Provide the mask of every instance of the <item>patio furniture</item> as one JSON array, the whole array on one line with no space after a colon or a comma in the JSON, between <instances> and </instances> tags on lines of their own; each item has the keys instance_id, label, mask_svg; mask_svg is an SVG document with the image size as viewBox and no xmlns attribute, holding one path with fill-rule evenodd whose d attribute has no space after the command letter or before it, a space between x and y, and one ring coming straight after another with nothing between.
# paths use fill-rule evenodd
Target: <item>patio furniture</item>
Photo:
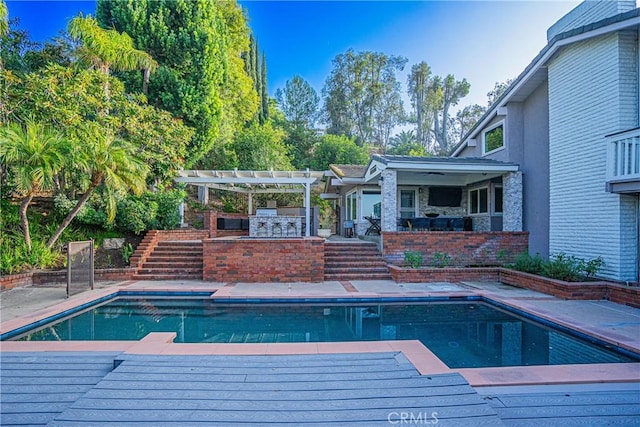
<instances>
[{"instance_id":1,"label":"patio furniture","mask_svg":"<svg viewBox=\"0 0 640 427\"><path fill-rule=\"evenodd\" d=\"M430 218L421 217L411 218L412 230L415 231L425 231L430 230L432 219Z\"/></svg>"},{"instance_id":2,"label":"patio furniture","mask_svg":"<svg viewBox=\"0 0 640 427\"><path fill-rule=\"evenodd\" d=\"M352 220L348 220L343 223L344 235L346 237L354 237L354 223Z\"/></svg>"},{"instance_id":3,"label":"patio furniture","mask_svg":"<svg viewBox=\"0 0 640 427\"><path fill-rule=\"evenodd\" d=\"M431 221L430 227L430 231L446 231L448 228L450 219L448 218L432 218Z\"/></svg>"},{"instance_id":4,"label":"patio furniture","mask_svg":"<svg viewBox=\"0 0 640 427\"><path fill-rule=\"evenodd\" d=\"M370 225L367 230L366 229L365 235L375 234L380 235L381 231L380 218L376 218L368 216L365 216L365 218L370 224Z\"/></svg>"}]
</instances>

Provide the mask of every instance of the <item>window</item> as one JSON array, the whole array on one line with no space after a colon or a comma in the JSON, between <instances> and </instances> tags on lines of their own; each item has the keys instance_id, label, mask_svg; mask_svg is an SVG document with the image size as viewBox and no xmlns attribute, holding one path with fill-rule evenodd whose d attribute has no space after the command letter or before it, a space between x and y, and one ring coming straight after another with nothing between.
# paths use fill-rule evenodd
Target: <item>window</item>
<instances>
[{"instance_id":1,"label":"window","mask_svg":"<svg viewBox=\"0 0 640 427\"><path fill-rule=\"evenodd\" d=\"M483 154L487 154L495 151L500 149L504 147L504 126L502 123L484 132L483 135Z\"/></svg>"},{"instance_id":2,"label":"window","mask_svg":"<svg viewBox=\"0 0 640 427\"><path fill-rule=\"evenodd\" d=\"M503 213L503 187L498 185L497 185L493 187L493 212L496 213Z\"/></svg>"},{"instance_id":3,"label":"window","mask_svg":"<svg viewBox=\"0 0 640 427\"><path fill-rule=\"evenodd\" d=\"M371 191L365 190L362 192L361 203L361 210L363 218L367 216L378 218L382 217L381 216L381 193L378 191Z\"/></svg>"},{"instance_id":4,"label":"window","mask_svg":"<svg viewBox=\"0 0 640 427\"><path fill-rule=\"evenodd\" d=\"M355 191L346 195L346 215L345 220L357 220L357 194Z\"/></svg>"},{"instance_id":5,"label":"window","mask_svg":"<svg viewBox=\"0 0 640 427\"><path fill-rule=\"evenodd\" d=\"M400 218L411 218L415 217L415 190L400 190L399 199L399 208Z\"/></svg>"},{"instance_id":6,"label":"window","mask_svg":"<svg viewBox=\"0 0 640 427\"><path fill-rule=\"evenodd\" d=\"M469 214L477 214L488 213L488 187L483 187L469 191Z\"/></svg>"}]
</instances>

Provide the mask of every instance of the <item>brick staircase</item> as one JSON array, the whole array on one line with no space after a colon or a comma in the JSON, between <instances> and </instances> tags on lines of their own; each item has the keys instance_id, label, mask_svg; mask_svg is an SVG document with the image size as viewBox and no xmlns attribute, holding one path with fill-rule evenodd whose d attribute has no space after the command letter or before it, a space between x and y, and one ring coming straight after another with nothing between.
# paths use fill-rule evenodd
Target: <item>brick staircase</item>
<instances>
[{"instance_id":1,"label":"brick staircase","mask_svg":"<svg viewBox=\"0 0 640 427\"><path fill-rule=\"evenodd\" d=\"M339 242L325 242L325 280L391 280L391 276L384 260L379 252L375 243L363 243L359 242L355 243Z\"/></svg>"},{"instance_id":2,"label":"brick staircase","mask_svg":"<svg viewBox=\"0 0 640 427\"><path fill-rule=\"evenodd\" d=\"M133 278L135 280L177 280L181 279L194 280L202 280L203 259L202 244L201 240L194 240L170 241L158 241L151 253L141 260L141 264Z\"/></svg>"}]
</instances>

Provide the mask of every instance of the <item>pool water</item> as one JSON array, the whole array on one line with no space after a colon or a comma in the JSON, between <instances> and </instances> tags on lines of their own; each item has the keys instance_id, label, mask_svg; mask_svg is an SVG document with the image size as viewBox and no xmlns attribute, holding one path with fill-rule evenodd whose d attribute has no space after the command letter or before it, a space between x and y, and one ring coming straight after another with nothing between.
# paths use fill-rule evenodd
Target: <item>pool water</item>
<instances>
[{"instance_id":1,"label":"pool water","mask_svg":"<svg viewBox=\"0 0 640 427\"><path fill-rule=\"evenodd\" d=\"M609 348L591 343L512 314L482 302L387 303L383 304L345 305L336 303L258 304L221 303L206 299L146 298L129 298L121 297L20 337L19 340L139 340L151 332L177 332L176 342L195 343L257 343L419 340L451 368L538 365L634 362L638 360Z\"/></svg>"}]
</instances>

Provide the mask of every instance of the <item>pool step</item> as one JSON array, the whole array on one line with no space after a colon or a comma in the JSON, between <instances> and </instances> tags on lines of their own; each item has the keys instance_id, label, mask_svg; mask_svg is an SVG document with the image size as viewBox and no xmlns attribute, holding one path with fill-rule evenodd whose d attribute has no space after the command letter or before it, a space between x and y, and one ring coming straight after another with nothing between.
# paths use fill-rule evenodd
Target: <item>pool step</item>
<instances>
[{"instance_id":1,"label":"pool step","mask_svg":"<svg viewBox=\"0 0 640 427\"><path fill-rule=\"evenodd\" d=\"M387 265L379 252L376 244L367 242L339 243L325 242L325 280L390 280L391 278Z\"/></svg>"},{"instance_id":2,"label":"pool step","mask_svg":"<svg viewBox=\"0 0 640 427\"><path fill-rule=\"evenodd\" d=\"M177 280L181 279L192 280L202 280L203 259L202 244L200 241L160 241L147 259L138 270L133 277L134 280Z\"/></svg>"}]
</instances>

